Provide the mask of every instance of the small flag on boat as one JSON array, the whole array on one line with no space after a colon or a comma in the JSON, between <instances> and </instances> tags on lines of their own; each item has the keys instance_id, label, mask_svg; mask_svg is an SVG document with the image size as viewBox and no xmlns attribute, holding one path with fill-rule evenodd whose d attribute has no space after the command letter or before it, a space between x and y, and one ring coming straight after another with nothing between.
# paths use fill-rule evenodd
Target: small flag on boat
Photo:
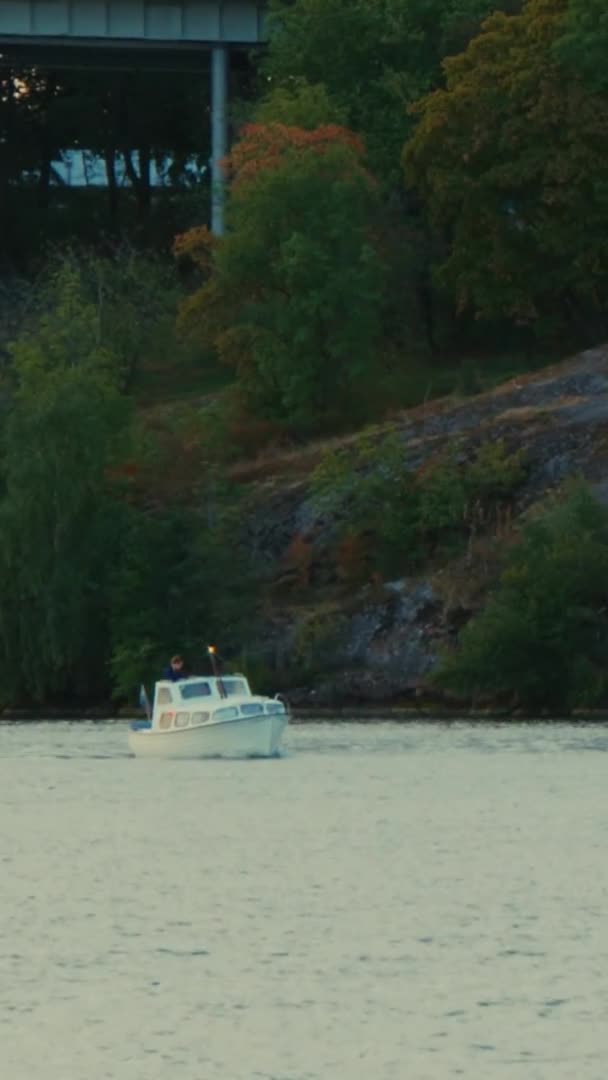
<instances>
[{"instance_id":1,"label":"small flag on boat","mask_svg":"<svg viewBox=\"0 0 608 1080\"><path fill-rule=\"evenodd\" d=\"M150 703L146 689L143 683L140 687L139 698L139 704L141 708L145 709L146 714L149 719L151 715L151 708Z\"/></svg>"}]
</instances>

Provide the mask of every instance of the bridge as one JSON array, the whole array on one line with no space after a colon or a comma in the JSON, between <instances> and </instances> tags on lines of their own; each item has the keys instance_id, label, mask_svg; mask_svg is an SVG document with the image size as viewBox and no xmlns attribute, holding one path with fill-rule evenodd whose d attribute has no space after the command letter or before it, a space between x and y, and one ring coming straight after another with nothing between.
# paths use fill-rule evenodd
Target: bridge
<instances>
[{"instance_id":1,"label":"bridge","mask_svg":"<svg viewBox=\"0 0 608 1080\"><path fill-rule=\"evenodd\" d=\"M264 43L264 0L0 0L0 53L18 54L31 61L60 67L85 62L91 66L111 66L109 57L112 50L139 50L141 63L152 68L161 63L174 65L177 69L191 67L203 50L211 53L211 229L218 236L224 231L224 192L220 163L227 151L228 60L230 49L259 47Z\"/></svg>"}]
</instances>

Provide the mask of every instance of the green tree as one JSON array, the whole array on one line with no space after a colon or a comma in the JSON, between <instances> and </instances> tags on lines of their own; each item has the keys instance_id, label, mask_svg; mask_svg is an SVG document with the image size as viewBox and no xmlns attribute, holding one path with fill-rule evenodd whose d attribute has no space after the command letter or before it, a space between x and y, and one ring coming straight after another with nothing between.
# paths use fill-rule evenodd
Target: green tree
<instances>
[{"instance_id":1,"label":"green tree","mask_svg":"<svg viewBox=\"0 0 608 1080\"><path fill-rule=\"evenodd\" d=\"M73 280L67 274L56 307L11 346L16 382L13 404L5 429L2 475L4 488L0 509L0 690L5 700L89 697L107 692L108 611L107 604L108 575L117 551L123 516L123 502L107 473L123 447L128 421L128 406L118 391L112 357L98 345L95 310L79 304Z\"/></svg>"},{"instance_id":2,"label":"green tree","mask_svg":"<svg viewBox=\"0 0 608 1080\"><path fill-rule=\"evenodd\" d=\"M488 317L505 316L546 333L567 327L590 340L605 331L608 248L605 225L608 218L608 97L590 93L582 81L556 59L554 46L563 29L566 0L529 0L520 16L497 14L488 20L464 53L445 62L448 89L435 91L417 106L418 126L404 153L405 174L425 199L434 224L447 243L447 257L440 267L440 280L452 290L460 307Z\"/></svg>"},{"instance_id":3,"label":"green tree","mask_svg":"<svg viewBox=\"0 0 608 1080\"><path fill-rule=\"evenodd\" d=\"M441 81L441 60L449 49L460 49L478 28L480 21L496 7L495 0L272 0L270 7L270 44L263 70L273 86L288 87L297 79L316 87L323 86L345 124L364 137L372 170L391 186L398 186L398 165L401 148L411 126L407 106ZM270 114L265 119L280 120L282 116ZM510 9L520 6L504 0ZM334 119L328 114L323 121Z\"/></svg>"},{"instance_id":4,"label":"green tree","mask_svg":"<svg viewBox=\"0 0 608 1080\"><path fill-rule=\"evenodd\" d=\"M254 564L241 535L238 492L210 482L205 493L205 507L199 511L187 508L153 514L135 510L130 513L121 537L120 552L111 581L111 668L114 693L120 697L132 697L135 688L141 680L153 681L169 656L177 650L184 654L195 671L200 664L206 664L205 648L208 643L217 643L222 653L234 655L250 637L256 609L257 589Z\"/></svg>"},{"instance_id":5,"label":"green tree","mask_svg":"<svg viewBox=\"0 0 608 1080\"><path fill-rule=\"evenodd\" d=\"M569 0L566 16L563 26L563 34L556 43L556 53L558 57L581 73L593 90L608 92L608 8L603 0Z\"/></svg>"},{"instance_id":6,"label":"green tree","mask_svg":"<svg viewBox=\"0 0 608 1080\"><path fill-rule=\"evenodd\" d=\"M178 304L183 297L172 263L151 254L141 254L130 246L122 245L111 254L102 256L89 249L66 249L54 255L34 282L29 294L28 320L34 322L37 335L42 336L49 361L57 354L74 356L76 363L82 354L89 355L92 350L112 366L119 388L125 391L132 391L149 369L159 366L176 369L181 362L191 362L192 354L176 338L175 321ZM58 311L66 312L64 323L58 327Z\"/></svg>"},{"instance_id":7,"label":"green tree","mask_svg":"<svg viewBox=\"0 0 608 1080\"><path fill-rule=\"evenodd\" d=\"M254 112L254 121L259 124L280 124L305 130L313 130L328 124L346 125L347 110L336 104L323 84L310 84L303 78L293 78L285 84L274 86L256 105Z\"/></svg>"},{"instance_id":8,"label":"green tree","mask_svg":"<svg viewBox=\"0 0 608 1080\"><path fill-rule=\"evenodd\" d=\"M113 256L102 257L86 252L74 257L79 278L82 301L95 306L100 340L116 359L121 389L132 391L149 369L159 365L175 369L181 362L190 359L185 348L177 339L175 331L176 310L183 295L171 263L153 254L143 254L123 245Z\"/></svg>"},{"instance_id":9,"label":"green tree","mask_svg":"<svg viewBox=\"0 0 608 1080\"><path fill-rule=\"evenodd\" d=\"M251 127L232 155L233 180L229 211L229 234L209 252L205 234L194 233L194 243L202 236L203 253L199 260L207 267L208 281L182 308L182 321L203 345L212 345L237 372L241 394L255 413L303 432L321 429L331 420L352 418L364 404L366 386L374 376L377 348L382 339L384 267L373 237L374 216L378 209L377 189L362 166L356 140L338 128L310 132L274 125Z\"/></svg>"},{"instance_id":10,"label":"green tree","mask_svg":"<svg viewBox=\"0 0 608 1080\"><path fill-rule=\"evenodd\" d=\"M587 489L578 485L563 501L551 503L545 514L528 521L510 555L498 587L484 609L462 632L457 652L445 658L436 675L436 683L469 697L481 694L534 707L548 706L567 709L577 705L592 704L606 690L606 650L608 643L608 620L605 613L608 594L608 510L593 499Z\"/></svg>"}]
</instances>

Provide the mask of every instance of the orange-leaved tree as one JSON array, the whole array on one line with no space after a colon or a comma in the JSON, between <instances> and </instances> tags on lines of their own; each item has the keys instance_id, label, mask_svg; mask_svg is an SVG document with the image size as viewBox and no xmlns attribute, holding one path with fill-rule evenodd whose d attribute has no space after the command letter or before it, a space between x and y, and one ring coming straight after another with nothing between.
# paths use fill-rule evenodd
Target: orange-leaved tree
<instances>
[{"instance_id":1,"label":"orange-leaved tree","mask_svg":"<svg viewBox=\"0 0 608 1080\"><path fill-rule=\"evenodd\" d=\"M554 46L563 31L567 0L529 0L520 15L497 14L488 19L464 53L444 62L448 88L429 95L417 105L418 128L404 151L405 180L422 192L433 220L446 243L447 255L439 273L456 295L461 308L469 307L482 316L507 315L546 332L560 328L587 329L590 337L606 331L608 303L608 97L592 92L573 69L562 66Z\"/></svg>"},{"instance_id":2,"label":"orange-leaved tree","mask_svg":"<svg viewBox=\"0 0 608 1080\"><path fill-rule=\"evenodd\" d=\"M241 396L257 416L280 422L296 432L318 430L338 416L347 416L364 401L382 336L382 315L385 269L374 234L379 198L374 180L365 169L361 142L349 131L333 124L311 131L280 124L249 125L225 163L230 185L227 235L218 241L200 228L177 239L176 252L194 259L203 274L203 283L181 308L180 325L235 369Z\"/></svg>"}]
</instances>

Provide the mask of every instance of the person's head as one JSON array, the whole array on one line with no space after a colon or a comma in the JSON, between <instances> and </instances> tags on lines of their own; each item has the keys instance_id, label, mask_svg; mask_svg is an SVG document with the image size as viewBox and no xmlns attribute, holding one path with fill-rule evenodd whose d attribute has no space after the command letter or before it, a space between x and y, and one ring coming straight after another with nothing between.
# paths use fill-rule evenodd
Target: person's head
<instances>
[{"instance_id":1,"label":"person's head","mask_svg":"<svg viewBox=\"0 0 608 1080\"><path fill-rule=\"evenodd\" d=\"M170 663L171 669L176 672L180 672L184 666L182 657L180 655L176 655L171 658Z\"/></svg>"}]
</instances>

